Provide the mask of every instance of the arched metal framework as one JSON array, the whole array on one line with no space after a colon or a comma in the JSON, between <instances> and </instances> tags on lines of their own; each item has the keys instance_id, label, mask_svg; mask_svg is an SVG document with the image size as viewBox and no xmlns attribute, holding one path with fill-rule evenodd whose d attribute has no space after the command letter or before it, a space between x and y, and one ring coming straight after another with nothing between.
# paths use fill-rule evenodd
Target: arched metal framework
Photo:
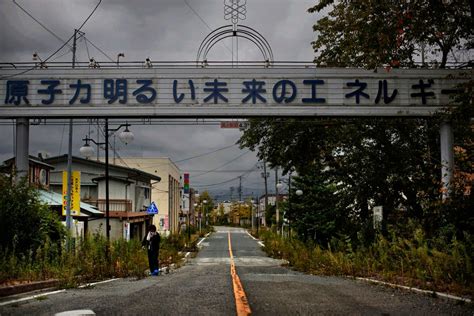
<instances>
[{"instance_id":1,"label":"arched metal framework","mask_svg":"<svg viewBox=\"0 0 474 316\"><path fill-rule=\"evenodd\" d=\"M257 31L250 27L242 25L237 25L237 27L234 31L233 25L226 25L216 29L207 35L201 43L199 47L196 60L198 63L207 60L207 55L214 45L223 40L230 37L237 37L245 39L255 44L262 54L265 61L272 63L274 60L273 53L270 45L266 39Z\"/></svg>"}]
</instances>

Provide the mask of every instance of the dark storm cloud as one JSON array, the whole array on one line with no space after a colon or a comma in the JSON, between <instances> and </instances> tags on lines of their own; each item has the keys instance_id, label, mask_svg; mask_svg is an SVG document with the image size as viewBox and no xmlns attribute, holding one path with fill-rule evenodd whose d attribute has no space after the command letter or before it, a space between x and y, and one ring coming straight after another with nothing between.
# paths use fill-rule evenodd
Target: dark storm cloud
<instances>
[{"instance_id":1,"label":"dark storm cloud","mask_svg":"<svg viewBox=\"0 0 474 316\"><path fill-rule=\"evenodd\" d=\"M88 39L106 53L114 61L118 53L125 53L124 61L141 61L148 57L154 60L195 60L198 47L210 30L230 23L223 18L223 0L187 0L188 5L184 0L103 0L98 9L83 29ZM240 23L252 27L264 36L271 45L276 60L296 60L309 61L314 58L310 43L315 38L311 28L318 16L306 13L307 8L314 4L315 0L247 0L247 18ZM176 161L234 144L240 136L239 130L225 130L215 126L175 126L171 125L149 126L136 125L132 127L136 140L130 145L117 145L119 154L124 157L148 157L167 156ZM38 52L44 60L63 43L46 31L23 12L11 1L0 1L0 62L31 61L33 52ZM96 4L96 0L67 1L59 0L18 0L17 2L61 38L68 39L90 13ZM215 184L243 174L244 193L249 194L262 186L261 171L256 169L249 173L240 172L254 168L257 160L251 151L219 170L236 170L231 173L209 173L190 180L195 184ZM68 126L58 125L38 125L30 128L30 154L37 155L39 151L51 155L66 154ZM210 155L178 163L182 170L211 170L234 159L243 153L237 146ZM13 129L11 125L0 125L0 162L13 156ZM109 59L89 44L89 56L84 40L79 40L76 60L86 62L90 56L102 62ZM239 60L262 60L261 54L254 45L244 40L239 40ZM231 60L231 40L214 47L208 56L209 60ZM74 126L73 155L79 155L79 149L83 144L82 139L89 131L89 126ZM239 180L209 188L213 191L228 195L230 186L238 186ZM71 61L71 52L66 46L55 58L66 53L59 61ZM94 126L92 137L97 138Z\"/></svg>"}]
</instances>

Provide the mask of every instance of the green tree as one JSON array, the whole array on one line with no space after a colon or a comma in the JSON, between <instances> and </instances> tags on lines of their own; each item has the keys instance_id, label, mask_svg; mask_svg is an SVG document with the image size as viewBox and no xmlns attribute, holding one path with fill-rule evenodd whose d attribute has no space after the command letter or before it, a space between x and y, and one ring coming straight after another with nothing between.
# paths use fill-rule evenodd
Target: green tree
<instances>
[{"instance_id":1,"label":"green tree","mask_svg":"<svg viewBox=\"0 0 474 316\"><path fill-rule=\"evenodd\" d=\"M350 213L346 211L346 209L339 206L338 202L340 198L337 190L337 186L331 181L329 176L316 168L314 172L292 178L292 186L303 191L303 195L299 196L295 194L296 189L290 192L290 197L291 204L288 202L283 203L282 207L290 221L291 225L296 231L299 237L305 241L312 240L325 247L334 236L343 235L347 235L354 230L351 221Z\"/></svg>"},{"instance_id":2,"label":"green tree","mask_svg":"<svg viewBox=\"0 0 474 316\"><path fill-rule=\"evenodd\" d=\"M317 55L314 61L319 65L361 67L372 68L384 66L413 66L415 57L424 53L438 63L444 69L448 60L448 54L460 49L469 49L472 45L473 40L472 36L473 22L469 14L469 1L462 0L440 1L442 0L400 1L395 2L371 0L365 1L321 1L307 11L312 12L320 12L324 9L329 10L328 16L323 17L314 25L313 29L317 35L317 39L311 43Z\"/></svg>"},{"instance_id":3,"label":"green tree","mask_svg":"<svg viewBox=\"0 0 474 316\"><path fill-rule=\"evenodd\" d=\"M36 251L36 249L47 241L59 241L64 237L65 231L57 216L48 206L41 203L39 197L37 190L31 186L24 180L17 184L13 184L7 177L0 175L0 243L2 250L6 250L13 251L17 254L26 254L31 251Z\"/></svg>"},{"instance_id":4,"label":"green tree","mask_svg":"<svg viewBox=\"0 0 474 316\"><path fill-rule=\"evenodd\" d=\"M461 220L456 216L445 216L440 210L454 204L454 199L440 204L440 188L439 119L409 119L305 120L268 118L250 120L250 125L239 141L240 145L257 151L260 159L265 159L273 166L281 166L287 173L293 167L303 179L328 184L324 189L337 188L338 202L331 199L322 200L324 207L311 207L317 199L312 195L324 192L323 187L313 191L310 186L301 205L300 213L293 214L295 224L304 219L309 221L314 229L322 227L316 220L324 218L321 208L335 215L340 213L346 216L362 241L371 241L372 237L370 208L376 205L383 205L386 222L403 226L409 217L418 220L432 236L440 227L448 225L459 227ZM445 67L448 60L448 54L462 47L472 46L472 19L468 15L468 4L464 1L450 1L448 5L439 1L403 2L399 3L374 1L339 1L335 3L329 0L321 2L308 10L314 12L329 9L328 16L319 20L313 28L318 38L312 43L317 55L314 61L319 65L373 68L383 66L413 66L422 46L425 52L432 52L430 58L437 59L440 67ZM464 149L472 148L473 137L470 119L472 115L472 85L460 97L462 104L453 112L441 118L455 122L455 144ZM471 163L463 163L465 173L472 173L472 155L463 158ZM472 198L468 196L455 205L465 211ZM342 228L325 230L330 234L345 233L344 225L335 225ZM459 188L456 194L466 196L463 188ZM300 233L304 235L308 228L301 225ZM333 220L329 217L327 227L331 229ZM462 162L457 154L457 167Z\"/></svg>"}]
</instances>

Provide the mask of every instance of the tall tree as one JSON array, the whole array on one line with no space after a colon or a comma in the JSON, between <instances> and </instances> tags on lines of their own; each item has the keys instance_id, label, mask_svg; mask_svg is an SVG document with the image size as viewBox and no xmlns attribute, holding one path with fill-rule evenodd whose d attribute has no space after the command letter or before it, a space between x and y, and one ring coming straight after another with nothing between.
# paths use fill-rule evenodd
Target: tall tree
<instances>
[{"instance_id":1,"label":"tall tree","mask_svg":"<svg viewBox=\"0 0 474 316\"><path fill-rule=\"evenodd\" d=\"M448 55L455 50L472 48L473 41L472 32L474 27L472 18L469 13L469 1L463 0L452 0L448 1L434 0L408 1L379 1L375 0L359 1L344 0L340 1L322 1L307 10L312 13L329 10L328 16L322 18L312 27L318 37L311 43L317 55L314 61L319 65L361 67L372 68L386 66L413 66L416 57L420 61L421 54L431 55L432 60L438 62L440 67L444 68L448 60Z\"/></svg>"},{"instance_id":2,"label":"tall tree","mask_svg":"<svg viewBox=\"0 0 474 316\"><path fill-rule=\"evenodd\" d=\"M293 214L295 223L304 218L313 228L301 226L301 235L312 229L338 234L338 230L323 229L331 226L332 219L328 218L328 227L316 221L332 209L335 214L344 209L347 217L353 219L351 224L370 240L371 224L370 208L375 205L382 205L387 223L398 224L408 217L419 220L431 231L447 223L458 225L461 221L442 214L439 207L440 173L438 119L385 120L381 119L331 120L306 120L302 122L295 119L254 119L239 141L241 146L257 150L260 158L265 157L272 166L283 166L285 172L294 167L302 179L297 185L307 186L308 181L323 182L328 186L317 188L309 186L307 194ZM458 48L472 46L472 19L468 14L468 3L464 1L354 1L345 0L339 1L324 0L308 10L314 12L329 11L328 15L317 22L314 27L317 37L312 44L316 54L315 61L318 65L373 68L382 66L397 67L413 67L422 52L431 52L430 58L435 59L440 67L445 67L448 61L448 55ZM472 115L472 86L470 92L463 94L465 107L459 107L462 112L449 116L462 124L455 129L456 143L462 148L472 146L472 129L469 120ZM337 188L337 201L330 198L319 200L315 196L333 187ZM467 201L456 206L466 209ZM315 201L321 201L321 205L315 208Z\"/></svg>"}]
</instances>

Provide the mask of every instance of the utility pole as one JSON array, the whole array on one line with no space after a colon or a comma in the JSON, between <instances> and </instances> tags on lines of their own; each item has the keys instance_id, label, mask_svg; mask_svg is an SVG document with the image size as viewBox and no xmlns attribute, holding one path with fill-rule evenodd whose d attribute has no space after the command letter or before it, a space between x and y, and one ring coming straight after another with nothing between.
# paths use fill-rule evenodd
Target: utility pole
<instances>
[{"instance_id":1,"label":"utility pole","mask_svg":"<svg viewBox=\"0 0 474 316\"><path fill-rule=\"evenodd\" d=\"M275 200L276 218L276 229L278 234L279 230L278 228L279 226L279 215L278 198L278 194L279 196L278 189L278 167L276 167L275 172Z\"/></svg>"},{"instance_id":2,"label":"utility pole","mask_svg":"<svg viewBox=\"0 0 474 316\"><path fill-rule=\"evenodd\" d=\"M70 118L69 123L69 131L68 148L67 171L67 194L66 217L66 226L68 231L71 231L72 218L71 217L71 204L72 182L72 149L73 127L73 120L74 119ZM77 44L77 29L74 30L73 45L72 68L75 69L75 64Z\"/></svg>"},{"instance_id":3,"label":"utility pole","mask_svg":"<svg viewBox=\"0 0 474 316\"><path fill-rule=\"evenodd\" d=\"M267 181L268 175L266 169L266 162L265 158L263 162L264 178L265 196L265 211L267 210L268 206L268 190Z\"/></svg>"},{"instance_id":4,"label":"utility pole","mask_svg":"<svg viewBox=\"0 0 474 316\"><path fill-rule=\"evenodd\" d=\"M242 201L242 176L239 176L239 202Z\"/></svg>"}]
</instances>

